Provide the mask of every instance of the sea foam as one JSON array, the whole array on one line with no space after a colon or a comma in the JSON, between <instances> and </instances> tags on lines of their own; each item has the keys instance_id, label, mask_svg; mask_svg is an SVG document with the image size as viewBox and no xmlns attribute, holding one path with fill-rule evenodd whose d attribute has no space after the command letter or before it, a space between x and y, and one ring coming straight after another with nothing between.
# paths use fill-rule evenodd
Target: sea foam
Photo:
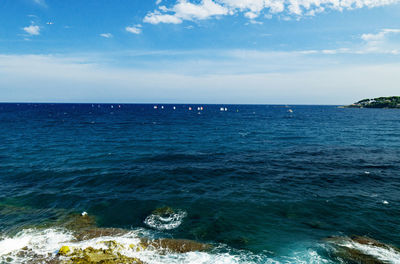
<instances>
[{"instance_id":1,"label":"sea foam","mask_svg":"<svg viewBox=\"0 0 400 264\"><path fill-rule=\"evenodd\" d=\"M152 214L147 217L144 221L144 223L150 227L151 227L158 230L170 230L174 229L178 227L182 224L183 219L187 216L187 212L180 210L177 211L166 215L154 214Z\"/></svg>"}]
</instances>

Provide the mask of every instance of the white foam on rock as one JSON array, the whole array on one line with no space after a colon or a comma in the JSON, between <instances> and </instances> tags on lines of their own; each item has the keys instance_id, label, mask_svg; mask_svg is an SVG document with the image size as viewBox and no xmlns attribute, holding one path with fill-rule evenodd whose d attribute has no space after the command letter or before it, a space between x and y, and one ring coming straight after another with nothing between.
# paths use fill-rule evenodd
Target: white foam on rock
<instances>
[{"instance_id":1,"label":"white foam on rock","mask_svg":"<svg viewBox=\"0 0 400 264\"><path fill-rule=\"evenodd\" d=\"M386 263L396 264L400 264L400 252L397 251L390 247L384 248L386 247L377 247L373 245L367 245L358 243L354 241L347 241L343 243L340 245L346 247L360 251L365 254L373 257L377 259Z\"/></svg>"},{"instance_id":2,"label":"white foam on rock","mask_svg":"<svg viewBox=\"0 0 400 264\"><path fill-rule=\"evenodd\" d=\"M24 248L28 248L30 252L35 254L40 255L56 254L62 245L69 241L70 241L74 238L70 232L64 230L58 229L47 229L43 230L35 229L26 229L11 237L2 237L0 241L0 260L5 260L3 259L10 256L12 260L11 263L29 263L29 255L25 257L28 259L21 259L22 257L18 256L18 253L22 251Z\"/></svg>"},{"instance_id":3,"label":"white foam on rock","mask_svg":"<svg viewBox=\"0 0 400 264\"><path fill-rule=\"evenodd\" d=\"M152 214L147 217L144 221L145 224L153 228L161 231L164 230L170 230L174 229L178 227L182 224L183 220L187 215L188 214L184 211L179 210L175 212L170 214L166 216L156 214Z\"/></svg>"}]
</instances>

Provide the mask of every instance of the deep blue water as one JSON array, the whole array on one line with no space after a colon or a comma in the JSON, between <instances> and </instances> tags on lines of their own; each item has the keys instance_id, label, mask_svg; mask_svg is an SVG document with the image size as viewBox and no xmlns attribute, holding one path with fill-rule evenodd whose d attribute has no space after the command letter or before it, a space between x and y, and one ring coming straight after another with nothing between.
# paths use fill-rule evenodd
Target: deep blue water
<instances>
[{"instance_id":1,"label":"deep blue water","mask_svg":"<svg viewBox=\"0 0 400 264\"><path fill-rule=\"evenodd\" d=\"M217 244L223 244L230 248L273 257L286 256L312 248L326 237L336 235L365 235L400 247L400 110L376 109L341 109L334 106L322 106L226 105L229 111L220 111L220 105L203 105L204 111L197 111L197 105L168 105L154 109L152 105L100 104L0 104L0 231L6 233L37 225L68 213L85 211L96 217L100 226L130 229L140 227L152 230L143 222L155 208L169 206L187 213L180 226L174 229L161 231L166 237L183 238Z\"/></svg>"}]
</instances>

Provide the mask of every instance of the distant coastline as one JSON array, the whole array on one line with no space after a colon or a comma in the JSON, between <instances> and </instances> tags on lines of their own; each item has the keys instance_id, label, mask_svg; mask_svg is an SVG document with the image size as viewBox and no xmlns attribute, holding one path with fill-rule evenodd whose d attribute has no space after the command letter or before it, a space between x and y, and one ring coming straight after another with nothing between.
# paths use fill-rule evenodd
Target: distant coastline
<instances>
[{"instance_id":1,"label":"distant coastline","mask_svg":"<svg viewBox=\"0 0 400 264\"><path fill-rule=\"evenodd\" d=\"M392 96L390 97L381 97L370 99L364 99L350 105L345 106L341 106L341 108L383 108L400 109L400 96Z\"/></svg>"}]
</instances>

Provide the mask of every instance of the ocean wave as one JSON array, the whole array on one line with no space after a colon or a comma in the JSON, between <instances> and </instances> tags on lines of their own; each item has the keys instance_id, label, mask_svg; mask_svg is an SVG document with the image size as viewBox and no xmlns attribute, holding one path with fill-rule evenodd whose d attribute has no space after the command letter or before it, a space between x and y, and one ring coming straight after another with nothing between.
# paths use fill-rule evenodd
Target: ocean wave
<instances>
[{"instance_id":1,"label":"ocean wave","mask_svg":"<svg viewBox=\"0 0 400 264\"><path fill-rule=\"evenodd\" d=\"M123 234L101 236L88 239L80 240L75 236L73 231L60 228L50 228L48 229L26 229L13 236L2 236L0 243L0 263L70 263L73 258L82 257L82 252L89 251L85 257L91 257L98 252L102 254L110 254L117 258L133 260L133 263L162 264L166 263L171 264L185 263L190 264L252 264L265 263L270 264L291 263L332 263L320 257L316 251L306 250L289 257L273 258L261 253L255 254L249 251L233 249L224 244L214 245L209 249L208 245L192 241L169 239L152 239L144 238L143 234L151 238L151 230L139 228L135 230L130 230ZM120 263L117 259L114 263Z\"/></svg>"}]
</instances>

